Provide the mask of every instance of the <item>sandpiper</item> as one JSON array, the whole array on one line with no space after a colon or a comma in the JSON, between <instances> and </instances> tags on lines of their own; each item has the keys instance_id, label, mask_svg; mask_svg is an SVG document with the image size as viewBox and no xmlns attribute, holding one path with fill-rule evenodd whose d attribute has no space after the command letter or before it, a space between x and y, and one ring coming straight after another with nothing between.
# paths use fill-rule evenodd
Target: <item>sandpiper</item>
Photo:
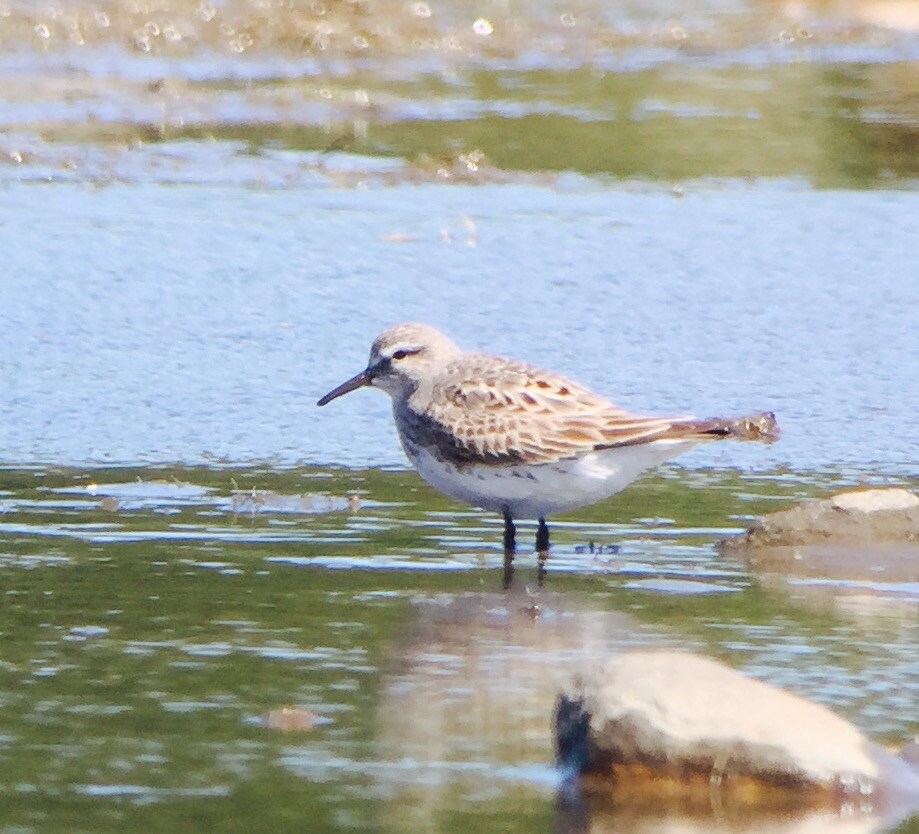
<instances>
[{"instance_id":1,"label":"sandpiper","mask_svg":"<svg viewBox=\"0 0 919 834\"><path fill-rule=\"evenodd\" d=\"M772 412L741 418L646 417L629 413L568 378L510 358L464 352L435 327L422 324L403 324L385 330L372 343L368 367L318 400L319 407L362 386L378 387L390 395L400 441L410 461L427 482L450 497L504 515L505 584L509 584L516 538L515 519L538 519L536 543L541 577L549 548L548 516L595 503L620 491L644 471L707 441L729 438L773 442L780 434Z\"/></svg>"}]
</instances>

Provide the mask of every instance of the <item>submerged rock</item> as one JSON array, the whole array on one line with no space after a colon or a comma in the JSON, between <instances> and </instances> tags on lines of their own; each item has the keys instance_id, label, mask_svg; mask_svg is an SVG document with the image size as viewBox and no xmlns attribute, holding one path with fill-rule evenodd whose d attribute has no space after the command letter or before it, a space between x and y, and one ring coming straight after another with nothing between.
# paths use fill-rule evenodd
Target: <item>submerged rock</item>
<instances>
[{"instance_id":1,"label":"submerged rock","mask_svg":"<svg viewBox=\"0 0 919 834\"><path fill-rule=\"evenodd\" d=\"M297 706L288 705L272 709L262 715L260 721L261 725L268 729L284 731L295 731L310 730L327 722L311 710Z\"/></svg>"},{"instance_id":2,"label":"submerged rock","mask_svg":"<svg viewBox=\"0 0 919 834\"><path fill-rule=\"evenodd\" d=\"M908 763L889 754L867 740L854 726L824 707L746 676L716 661L683 651L631 651L588 667L563 690L557 702L555 717L556 748L561 767L609 785L618 801L642 804L671 800L682 805L724 803L767 808L794 805L837 808L856 802L862 811L875 812L875 803L889 795L906 796L919 800L919 774Z\"/></svg>"},{"instance_id":3,"label":"submerged rock","mask_svg":"<svg viewBox=\"0 0 919 834\"><path fill-rule=\"evenodd\" d=\"M728 552L736 552L750 548L819 545L838 545L913 544L919 546L919 497L903 488L884 488L843 492L827 499L804 502L792 508L767 515L738 537L724 540L721 547Z\"/></svg>"}]
</instances>

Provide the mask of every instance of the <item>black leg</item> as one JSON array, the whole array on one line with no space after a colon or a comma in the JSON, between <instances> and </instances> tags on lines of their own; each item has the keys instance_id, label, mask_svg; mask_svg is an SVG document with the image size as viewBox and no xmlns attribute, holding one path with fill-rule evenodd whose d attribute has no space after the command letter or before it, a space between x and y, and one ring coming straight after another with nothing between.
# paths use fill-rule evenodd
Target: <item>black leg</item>
<instances>
[{"instance_id":1,"label":"black leg","mask_svg":"<svg viewBox=\"0 0 919 834\"><path fill-rule=\"evenodd\" d=\"M505 590L511 587L513 576L513 562L516 545L516 529L509 511L506 508L503 513L504 523L504 535L503 539L504 547L504 567L503 586Z\"/></svg>"},{"instance_id":2,"label":"black leg","mask_svg":"<svg viewBox=\"0 0 919 834\"><path fill-rule=\"evenodd\" d=\"M539 518L538 523L538 527L536 539L536 548L537 554L544 556L548 556L549 550L549 530L544 518Z\"/></svg>"},{"instance_id":3,"label":"black leg","mask_svg":"<svg viewBox=\"0 0 919 834\"><path fill-rule=\"evenodd\" d=\"M516 529L509 511L506 508L503 512L504 526L504 536L503 541L505 554L514 554L516 547Z\"/></svg>"},{"instance_id":4,"label":"black leg","mask_svg":"<svg viewBox=\"0 0 919 834\"><path fill-rule=\"evenodd\" d=\"M545 564L549 554L549 530L544 518L540 517L538 521L538 526L536 540L536 547L538 562L537 583L541 588L545 575Z\"/></svg>"}]
</instances>

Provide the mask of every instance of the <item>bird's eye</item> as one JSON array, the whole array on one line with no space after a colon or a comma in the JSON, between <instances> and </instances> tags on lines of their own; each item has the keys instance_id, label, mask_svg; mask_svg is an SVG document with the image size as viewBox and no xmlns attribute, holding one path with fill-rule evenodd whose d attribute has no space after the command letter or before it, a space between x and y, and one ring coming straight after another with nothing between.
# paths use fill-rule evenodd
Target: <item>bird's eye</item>
<instances>
[{"instance_id":1,"label":"bird's eye","mask_svg":"<svg viewBox=\"0 0 919 834\"><path fill-rule=\"evenodd\" d=\"M392 355L393 360L401 360L405 358L409 355L409 352L405 350L396 350Z\"/></svg>"}]
</instances>

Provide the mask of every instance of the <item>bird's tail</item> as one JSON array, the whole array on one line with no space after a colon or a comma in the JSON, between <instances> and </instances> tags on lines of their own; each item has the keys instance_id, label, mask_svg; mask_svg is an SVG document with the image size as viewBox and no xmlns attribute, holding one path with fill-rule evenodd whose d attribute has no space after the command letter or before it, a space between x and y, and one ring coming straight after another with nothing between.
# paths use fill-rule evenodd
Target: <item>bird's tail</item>
<instances>
[{"instance_id":1,"label":"bird's tail","mask_svg":"<svg viewBox=\"0 0 919 834\"><path fill-rule=\"evenodd\" d=\"M698 420L693 419L674 422L666 433L667 437L691 439L731 439L772 443L780 438L781 432L774 414L770 412L763 412L754 415L740 418L714 418Z\"/></svg>"}]
</instances>

